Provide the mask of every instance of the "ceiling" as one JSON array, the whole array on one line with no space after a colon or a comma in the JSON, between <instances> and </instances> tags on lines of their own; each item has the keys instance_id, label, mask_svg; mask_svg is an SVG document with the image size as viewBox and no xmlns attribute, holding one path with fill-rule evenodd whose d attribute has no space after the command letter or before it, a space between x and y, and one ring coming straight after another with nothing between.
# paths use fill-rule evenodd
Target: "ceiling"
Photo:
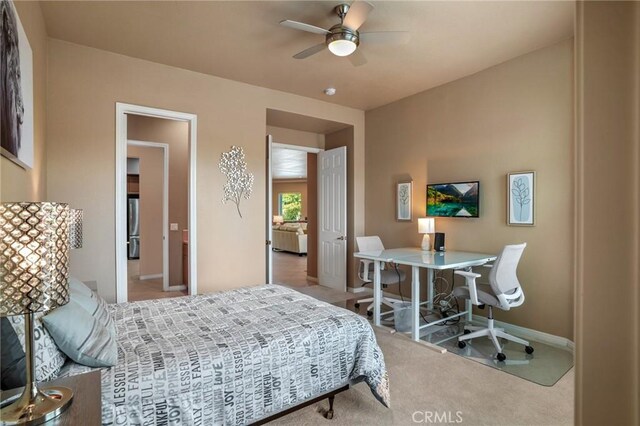
<instances>
[{"instance_id":1,"label":"ceiling","mask_svg":"<svg viewBox=\"0 0 640 426\"><path fill-rule=\"evenodd\" d=\"M307 152L299 150L295 150L283 148L278 148L274 147L272 150L271 162L272 172L272 178L276 180L279 179L307 179Z\"/></svg>"},{"instance_id":2,"label":"ceiling","mask_svg":"<svg viewBox=\"0 0 640 426\"><path fill-rule=\"evenodd\" d=\"M449 1L427 2L372 1L375 8L360 31L408 30L413 37L407 45L360 45L369 62L361 67L353 67L348 59L334 56L326 50L305 60L292 59L292 55L323 40L322 36L282 27L277 23L284 19L296 20L327 28L338 22L331 9L340 1L213 1L209 2L141 1L87 1L83 2L51 1L41 2L48 33L51 37L147 60L366 110L374 108L479 71L523 54L573 36L574 3L570 1L483 1L467 2ZM324 96L323 89L334 86L338 93L332 97Z\"/></svg>"}]
</instances>

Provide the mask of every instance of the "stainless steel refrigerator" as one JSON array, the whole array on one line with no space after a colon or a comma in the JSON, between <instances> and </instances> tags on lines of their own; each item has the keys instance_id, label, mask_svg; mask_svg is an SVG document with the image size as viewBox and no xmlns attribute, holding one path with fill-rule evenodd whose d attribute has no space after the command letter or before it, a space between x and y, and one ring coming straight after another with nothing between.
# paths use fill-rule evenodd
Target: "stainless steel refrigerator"
<instances>
[{"instance_id":1,"label":"stainless steel refrigerator","mask_svg":"<svg viewBox=\"0 0 640 426\"><path fill-rule=\"evenodd\" d=\"M128 259L139 259L140 254L139 217L139 199L138 195L132 195L134 194L128 196L127 210L128 238Z\"/></svg>"}]
</instances>

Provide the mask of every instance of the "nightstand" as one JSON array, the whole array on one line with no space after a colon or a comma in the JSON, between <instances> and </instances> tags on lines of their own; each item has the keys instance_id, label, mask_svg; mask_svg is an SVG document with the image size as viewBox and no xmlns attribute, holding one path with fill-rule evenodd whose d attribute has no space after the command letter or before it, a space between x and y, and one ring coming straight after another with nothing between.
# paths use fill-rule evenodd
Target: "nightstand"
<instances>
[{"instance_id":1,"label":"nightstand","mask_svg":"<svg viewBox=\"0 0 640 426\"><path fill-rule=\"evenodd\" d=\"M88 426L101 425L101 375L100 371L91 371L91 372L65 378L58 379L48 382L38 383L38 385L44 387L49 384L53 384L67 387L72 389L74 394L72 403L67 410L57 417L43 424L47 426L69 426L84 425ZM0 399L4 400L14 395L23 392L21 388L1 392Z\"/></svg>"}]
</instances>

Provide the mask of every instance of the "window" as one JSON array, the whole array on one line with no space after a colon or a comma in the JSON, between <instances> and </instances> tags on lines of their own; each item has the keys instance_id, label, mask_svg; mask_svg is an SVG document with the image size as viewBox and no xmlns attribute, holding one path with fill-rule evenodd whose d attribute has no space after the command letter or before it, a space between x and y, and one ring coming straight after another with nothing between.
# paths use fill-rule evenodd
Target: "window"
<instances>
[{"instance_id":1,"label":"window","mask_svg":"<svg viewBox=\"0 0 640 426\"><path fill-rule=\"evenodd\" d=\"M289 193L280 193L278 196L279 211L279 215L283 216L284 221L295 221L300 220L301 216L302 204L302 200L301 193L297 192L293 192Z\"/></svg>"}]
</instances>

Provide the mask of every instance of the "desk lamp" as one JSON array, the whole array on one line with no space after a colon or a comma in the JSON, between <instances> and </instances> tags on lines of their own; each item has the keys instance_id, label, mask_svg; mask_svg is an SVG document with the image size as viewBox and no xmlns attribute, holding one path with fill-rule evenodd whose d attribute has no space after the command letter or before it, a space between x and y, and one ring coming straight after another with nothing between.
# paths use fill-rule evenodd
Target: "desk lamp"
<instances>
[{"instance_id":1,"label":"desk lamp","mask_svg":"<svg viewBox=\"0 0 640 426\"><path fill-rule=\"evenodd\" d=\"M26 384L22 393L16 400L0 409L0 425L37 424L43 423L57 416L69 407L73 397L72 390L64 387L47 387L39 389L36 382L33 325L35 312L48 312L68 303L69 299L68 285L69 209L66 204L45 202L0 203L0 316L24 315L25 337Z\"/></svg>"},{"instance_id":2,"label":"desk lamp","mask_svg":"<svg viewBox=\"0 0 640 426\"><path fill-rule=\"evenodd\" d=\"M435 218L419 218L418 221L419 229L419 233L424 234L421 247L423 251L428 251L431 249L430 234L435 232Z\"/></svg>"}]
</instances>

